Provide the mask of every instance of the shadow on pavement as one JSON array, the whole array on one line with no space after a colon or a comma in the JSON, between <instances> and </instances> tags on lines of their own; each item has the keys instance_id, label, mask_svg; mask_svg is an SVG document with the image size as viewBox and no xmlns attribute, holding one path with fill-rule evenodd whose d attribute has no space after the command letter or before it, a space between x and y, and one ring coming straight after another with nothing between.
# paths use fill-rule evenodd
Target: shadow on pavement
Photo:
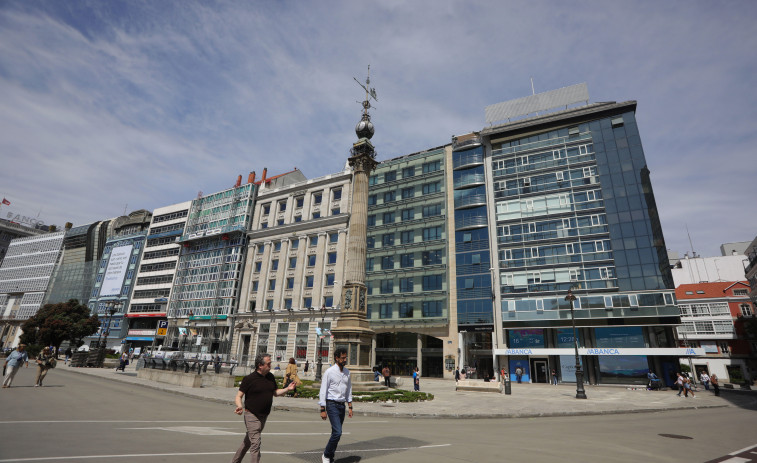
<instances>
[{"instance_id":1,"label":"shadow on pavement","mask_svg":"<svg viewBox=\"0 0 757 463\"><path fill-rule=\"evenodd\" d=\"M427 442L400 436L387 436L387 437L365 441L357 442L350 444L340 444L336 453L335 463L355 463L360 461L364 458L368 459L373 458L384 459L389 455L417 448L429 444ZM323 449L316 449L303 454L296 455L296 458L308 462L320 462L321 458L320 451ZM324 442L324 448L327 441L327 438Z\"/></svg>"}]
</instances>

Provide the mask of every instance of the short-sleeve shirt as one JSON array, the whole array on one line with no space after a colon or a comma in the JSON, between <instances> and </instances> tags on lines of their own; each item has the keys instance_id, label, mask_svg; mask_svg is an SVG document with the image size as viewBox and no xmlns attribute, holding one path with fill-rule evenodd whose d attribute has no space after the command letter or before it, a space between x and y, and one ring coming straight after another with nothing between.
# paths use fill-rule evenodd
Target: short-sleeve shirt
<instances>
[{"instance_id":1,"label":"short-sleeve shirt","mask_svg":"<svg viewBox=\"0 0 757 463\"><path fill-rule=\"evenodd\" d=\"M9 366L14 367L20 367L23 363L28 361L28 356L27 352L23 352L15 350L8 356L7 361Z\"/></svg>"},{"instance_id":2,"label":"short-sleeve shirt","mask_svg":"<svg viewBox=\"0 0 757 463\"><path fill-rule=\"evenodd\" d=\"M277 389L277 385L273 374L269 373L264 376L255 371L244 378L238 390L244 393L244 401L245 409L257 416L265 416L269 415L271 411L274 393Z\"/></svg>"}]
</instances>

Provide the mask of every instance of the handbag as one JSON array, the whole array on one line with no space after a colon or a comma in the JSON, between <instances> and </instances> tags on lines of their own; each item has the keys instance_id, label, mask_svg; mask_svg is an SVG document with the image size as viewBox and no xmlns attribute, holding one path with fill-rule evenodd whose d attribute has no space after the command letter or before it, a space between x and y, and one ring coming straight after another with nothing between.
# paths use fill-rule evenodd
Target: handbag
<instances>
[{"instance_id":1,"label":"handbag","mask_svg":"<svg viewBox=\"0 0 757 463\"><path fill-rule=\"evenodd\" d=\"M57 364L57 359L56 359L53 357L49 359L48 364L49 368L55 368Z\"/></svg>"}]
</instances>

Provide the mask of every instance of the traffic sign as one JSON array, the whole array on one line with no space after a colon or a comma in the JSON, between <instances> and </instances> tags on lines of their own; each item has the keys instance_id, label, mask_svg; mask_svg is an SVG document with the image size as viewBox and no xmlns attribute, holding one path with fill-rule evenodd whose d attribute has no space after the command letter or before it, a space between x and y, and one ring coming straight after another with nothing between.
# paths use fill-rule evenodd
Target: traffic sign
<instances>
[{"instance_id":1,"label":"traffic sign","mask_svg":"<svg viewBox=\"0 0 757 463\"><path fill-rule=\"evenodd\" d=\"M167 334L168 321L166 320L159 320L158 323L157 336L161 336L165 337Z\"/></svg>"}]
</instances>

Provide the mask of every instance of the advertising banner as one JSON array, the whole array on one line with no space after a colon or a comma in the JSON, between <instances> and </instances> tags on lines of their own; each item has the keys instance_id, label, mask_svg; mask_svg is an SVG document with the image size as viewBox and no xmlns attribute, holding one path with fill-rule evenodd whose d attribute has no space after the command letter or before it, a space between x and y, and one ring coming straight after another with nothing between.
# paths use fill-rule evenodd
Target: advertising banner
<instances>
[{"instance_id":1,"label":"advertising banner","mask_svg":"<svg viewBox=\"0 0 757 463\"><path fill-rule=\"evenodd\" d=\"M575 382L576 378L575 371L576 371L575 356L565 355L560 355L559 360L561 372L561 380L564 382ZM582 359L579 356L579 361L583 368Z\"/></svg>"},{"instance_id":2,"label":"advertising banner","mask_svg":"<svg viewBox=\"0 0 757 463\"><path fill-rule=\"evenodd\" d=\"M101 287L100 296L120 295L121 290L125 275L128 268L133 246L132 244L125 246L117 247L112 250L111 254Z\"/></svg>"}]
</instances>

